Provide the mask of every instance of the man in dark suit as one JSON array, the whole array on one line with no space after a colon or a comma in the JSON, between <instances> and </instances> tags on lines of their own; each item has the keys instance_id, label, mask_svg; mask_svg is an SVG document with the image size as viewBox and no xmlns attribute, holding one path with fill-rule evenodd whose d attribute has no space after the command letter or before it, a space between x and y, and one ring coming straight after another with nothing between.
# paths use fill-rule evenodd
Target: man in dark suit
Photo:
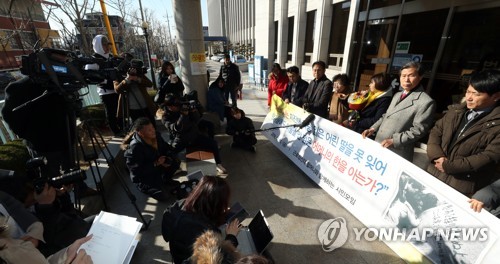
<instances>
[{"instance_id":1,"label":"man in dark suit","mask_svg":"<svg viewBox=\"0 0 500 264\"><path fill-rule=\"evenodd\" d=\"M395 94L387 111L376 123L362 133L362 137L368 137L376 132L375 141L380 142L383 147L391 150L411 162L413 160L414 148L415 143L428 133L434 121L434 114L436 107L435 101L431 97L425 93L424 89L420 83L423 77L424 71L420 63L411 61L402 67L400 73L400 80L402 91Z\"/></svg>"},{"instance_id":2,"label":"man in dark suit","mask_svg":"<svg viewBox=\"0 0 500 264\"><path fill-rule=\"evenodd\" d=\"M312 66L314 79L309 84L304 96L301 101L303 108L307 111L327 119L329 115L328 109L328 105L330 101L333 91L333 83L326 77L325 72L326 66L325 62L321 61L315 61Z\"/></svg>"},{"instance_id":3,"label":"man in dark suit","mask_svg":"<svg viewBox=\"0 0 500 264\"><path fill-rule=\"evenodd\" d=\"M229 102L229 95L231 96L232 106L237 106L237 96L238 88L241 82L241 76L239 68L236 64L232 63L228 54L224 55L224 63L225 64L221 65L218 78L223 78L225 83L225 87L224 96L226 101Z\"/></svg>"},{"instance_id":4,"label":"man in dark suit","mask_svg":"<svg viewBox=\"0 0 500 264\"><path fill-rule=\"evenodd\" d=\"M301 78L298 66L292 66L287 69L287 74L289 82L284 93L282 97L285 103L291 103L300 107L302 107L301 99L304 95L307 89L309 84Z\"/></svg>"}]
</instances>

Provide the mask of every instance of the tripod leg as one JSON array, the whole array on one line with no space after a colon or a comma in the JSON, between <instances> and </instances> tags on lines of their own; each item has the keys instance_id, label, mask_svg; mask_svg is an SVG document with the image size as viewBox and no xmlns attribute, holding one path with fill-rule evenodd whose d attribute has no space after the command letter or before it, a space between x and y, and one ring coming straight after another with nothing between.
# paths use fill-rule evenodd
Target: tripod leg
<instances>
[{"instance_id":1,"label":"tripod leg","mask_svg":"<svg viewBox=\"0 0 500 264\"><path fill-rule=\"evenodd\" d=\"M131 203L138 214L140 218L143 223L143 230L148 230L151 220L147 221L142 214L136 203L136 198L128 186L122 174L118 169L113 156L104 139L101 133L97 130L90 127L90 124L88 124L89 132L95 140L96 143L95 146L100 152L104 157L107 163L108 167L112 169L122 188L128 197Z\"/></svg>"},{"instance_id":2,"label":"tripod leg","mask_svg":"<svg viewBox=\"0 0 500 264\"><path fill-rule=\"evenodd\" d=\"M87 161L97 190L102 199L105 210L109 210L105 197L105 194L103 186L102 179L99 169L97 160L98 156L96 149L95 142L90 133L90 130L88 130L88 125L83 121L82 127L88 135L92 145L93 152L91 153L86 152L84 147L81 141L81 137L78 137L78 141L84 160ZM98 175L99 181L97 179L95 175L94 169L92 166L92 161L94 161L95 167Z\"/></svg>"}]
</instances>

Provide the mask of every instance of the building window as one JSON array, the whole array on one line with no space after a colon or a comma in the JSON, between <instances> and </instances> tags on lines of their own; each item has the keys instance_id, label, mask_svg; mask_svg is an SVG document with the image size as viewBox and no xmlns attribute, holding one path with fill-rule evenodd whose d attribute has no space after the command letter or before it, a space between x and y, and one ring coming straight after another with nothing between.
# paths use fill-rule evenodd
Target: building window
<instances>
[{"instance_id":1,"label":"building window","mask_svg":"<svg viewBox=\"0 0 500 264\"><path fill-rule=\"evenodd\" d=\"M394 5L400 4L403 2L400 0L371 0L370 3L370 9L375 9L389 6ZM365 11L367 10L368 0L362 0L360 5L360 9L361 11ZM409 2L409 0L405 1L408 2Z\"/></svg>"},{"instance_id":2,"label":"building window","mask_svg":"<svg viewBox=\"0 0 500 264\"><path fill-rule=\"evenodd\" d=\"M315 26L316 10L312 10L314 11L307 12L306 31L306 35L304 49L304 64L308 64L312 63L311 60L314 47L314 36Z\"/></svg>"},{"instance_id":3,"label":"building window","mask_svg":"<svg viewBox=\"0 0 500 264\"><path fill-rule=\"evenodd\" d=\"M22 44L21 39L18 33L10 30L6 30L5 33L6 33L5 35L7 39L9 45L11 49L22 49Z\"/></svg>"},{"instance_id":4,"label":"building window","mask_svg":"<svg viewBox=\"0 0 500 264\"><path fill-rule=\"evenodd\" d=\"M288 30L287 49L287 61L290 62L292 61L293 46L294 34L294 18L293 16L288 18Z\"/></svg>"},{"instance_id":5,"label":"building window","mask_svg":"<svg viewBox=\"0 0 500 264\"><path fill-rule=\"evenodd\" d=\"M349 5L345 6L345 2L333 5L332 14L332 24L330 30L330 36L328 52L328 59L327 63L329 68L339 69L342 67L343 59L343 55L348 24L349 12Z\"/></svg>"},{"instance_id":6,"label":"building window","mask_svg":"<svg viewBox=\"0 0 500 264\"><path fill-rule=\"evenodd\" d=\"M32 32L20 32L19 34L21 42L21 48L24 49L32 49L34 46L37 40L37 39L34 33Z\"/></svg>"}]
</instances>

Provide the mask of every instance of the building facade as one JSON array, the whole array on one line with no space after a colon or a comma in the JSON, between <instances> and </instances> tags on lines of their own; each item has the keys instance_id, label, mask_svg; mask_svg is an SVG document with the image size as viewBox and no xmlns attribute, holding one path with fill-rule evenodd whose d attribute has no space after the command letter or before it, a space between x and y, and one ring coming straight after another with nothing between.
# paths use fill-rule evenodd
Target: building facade
<instances>
[{"instance_id":1,"label":"building facade","mask_svg":"<svg viewBox=\"0 0 500 264\"><path fill-rule=\"evenodd\" d=\"M17 0L10 3L12 1L0 1L0 71L18 70L21 65L21 56L32 53L36 43L38 42L38 47L47 47L60 48L60 38L58 32L51 29L47 20L44 15L40 1L28 0Z\"/></svg>"},{"instance_id":2,"label":"building facade","mask_svg":"<svg viewBox=\"0 0 500 264\"><path fill-rule=\"evenodd\" d=\"M102 12L96 12L94 13L87 13L84 18L81 22L83 28L82 32L78 32L77 37L78 43L77 45L82 48L87 46L89 49L86 53L92 54L92 41L95 36L100 34L108 36L108 34L104 19ZM121 50L126 42L125 38L127 26L122 17L114 15L107 15L117 50ZM79 24L79 21L76 22ZM84 44L83 42L87 42Z\"/></svg>"},{"instance_id":3,"label":"building facade","mask_svg":"<svg viewBox=\"0 0 500 264\"><path fill-rule=\"evenodd\" d=\"M238 43L241 45L249 45L253 47L255 46L255 25L256 17L255 12L256 8L255 6L256 0L207 0L209 31L209 36L214 37L226 37L229 42L234 43Z\"/></svg>"},{"instance_id":4,"label":"building facade","mask_svg":"<svg viewBox=\"0 0 500 264\"><path fill-rule=\"evenodd\" d=\"M470 72L490 67L499 68L500 53L498 49L500 40L500 31L495 28L500 22L500 0L466 0L444 1L422 0L271 0L239 1L219 0L231 7L221 21L226 21L226 27L232 27L239 30L227 30L227 36L231 41L240 37L240 32L253 31L255 44L255 56L262 56L269 67L274 61L286 67L295 65L301 68L302 76L306 79L312 79L311 65L314 61L321 60L327 63L326 75L330 78L339 73L347 73L351 78L355 89L364 89L372 75L381 72L394 74L394 85L398 80L397 75L400 67L405 61L413 60L422 62L427 71L422 82L427 91L438 103L438 110L443 112L450 103L458 101L462 97ZM234 22L245 9L248 15L253 14L255 26L248 26ZM249 2L253 9L248 11Z\"/></svg>"}]
</instances>

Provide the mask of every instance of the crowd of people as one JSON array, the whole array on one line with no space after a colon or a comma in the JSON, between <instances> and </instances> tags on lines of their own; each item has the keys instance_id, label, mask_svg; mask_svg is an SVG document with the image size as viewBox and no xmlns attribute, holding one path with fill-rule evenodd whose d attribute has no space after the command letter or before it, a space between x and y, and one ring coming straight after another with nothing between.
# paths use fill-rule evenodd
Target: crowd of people
<instances>
[{"instance_id":1,"label":"crowd of people","mask_svg":"<svg viewBox=\"0 0 500 264\"><path fill-rule=\"evenodd\" d=\"M500 153L498 146L500 142L500 135L497 124L500 109L498 101L500 97L500 71L493 69L478 71L473 74L462 102L456 105L451 105L443 117L436 120L436 103L425 91L421 83L425 70L419 62L409 62L400 68L400 89L394 91L390 84L389 77L384 73L377 73L372 76L367 89L359 89L354 93L350 87L350 78L345 74L339 74L333 77L333 84L325 75L325 62L319 61L312 64L314 78L304 90L298 88L297 70L296 66L289 67L289 83L281 98L286 102L294 104L306 110L359 133L365 138L369 137L412 163L416 143L420 142L427 143L427 152L430 162L427 171L432 175L470 198L469 202L472 209L479 212L484 207L497 216L500 207L500 173L497 166L500 161ZM269 96L279 93L276 84L269 84ZM278 76L277 71L280 67L276 63L273 67L273 76ZM428 142L423 141L428 136Z\"/></svg>"},{"instance_id":2,"label":"crowd of people","mask_svg":"<svg viewBox=\"0 0 500 264\"><path fill-rule=\"evenodd\" d=\"M309 83L302 79L298 66L293 66L283 70L278 63L274 63L269 78L267 106L275 95L281 97L285 103L294 105L372 139L411 162L416 144L428 136L427 149L430 164L427 169L429 173L470 198L470 206L476 212L485 208L499 217L500 195L500 179L497 167L500 160L499 106L500 92L500 71L484 69L472 75L462 104L450 106L444 116L436 121L436 103L425 91L421 83L424 73L422 64L410 61L400 69L400 90L393 90L386 73L377 73L373 75L367 88L354 90L347 74L337 74L330 80L326 75L326 65L322 60L312 63L313 78ZM242 82L239 67L226 55L216 80L207 87L206 108L201 104L196 91L186 93L183 82L170 62L163 62L158 81L159 87L154 100L146 90L153 85L145 74L141 60L132 60L125 75L114 78L110 76L98 85L108 124L114 134L122 136L127 133L123 141L124 155L131 179L139 191L161 202L167 201L172 198L170 190L179 184L174 178L180 167L180 154L188 148L202 149L213 153L218 174L228 174L223 165L213 123L203 118L207 111L214 113L221 125L225 126L225 133L232 137L231 148L255 153L257 140L253 122L237 104ZM0 227L0 260L7 262L21 257L9 250L14 249L34 256L30 263L92 263L84 251L76 251L80 245L91 239L87 234L92 221L74 213L74 207L68 203L67 194L73 186L57 189L45 183L41 190L31 190L19 200L19 195L0 192L0 216L6 224ZM219 228L224 222L230 199L230 187L224 179L216 176L204 176L187 197L174 203L164 214L162 225L162 236L169 244L174 263L197 263L208 256L220 263L267 263L265 259L254 256L240 256L235 249L238 245L237 236L240 226L238 220L228 223L223 238ZM64 157L73 150L69 146L76 140L67 123L54 122L54 130L39 133L28 126L30 122L15 122L20 119L31 120L37 125L37 119L51 114L47 112L31 113L28 108L17 112L12 109L23 103L17 98L36 98L45 92L34 87L35 80L28 77L10 85L6 90L6 102L2 111L5 119L16 133L27 140L32 152L47 157L48 165L41 168L41 173L56 176L68 169L74 161ZM105 36L97 35L93 42L95 57L108 59L113 56L109 53L109 41ZM66 120L66 102L55 93L44 98L58 115L60 120ZM169 138L165 139L159 134L155 116L161 112L161 124L168 132ZM85 69L100 69L98 64L88 64ZM411 200L411 195L400 200Z\"/></svg>"}]
</instances>

